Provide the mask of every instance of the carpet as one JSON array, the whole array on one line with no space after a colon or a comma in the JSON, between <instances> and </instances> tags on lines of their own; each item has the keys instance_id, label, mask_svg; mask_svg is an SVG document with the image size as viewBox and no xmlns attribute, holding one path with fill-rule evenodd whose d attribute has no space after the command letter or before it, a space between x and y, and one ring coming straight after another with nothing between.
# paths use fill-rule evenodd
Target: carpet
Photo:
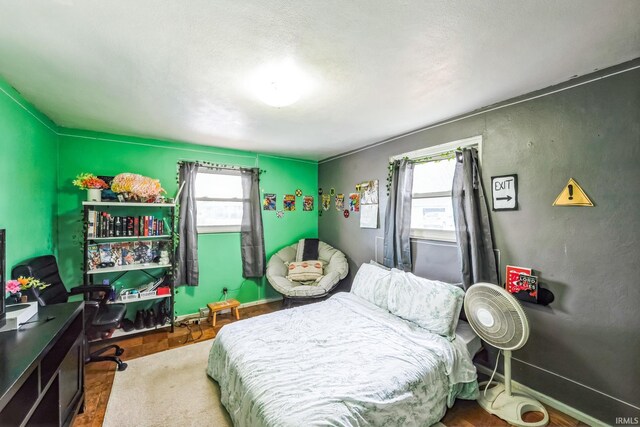
<instances>
[{"instance_id":1,"label":"carpet","mask_svg":"<svg viewBox=\"0 0 640 427\"><path fill-rule=\"evenodd\" d=\"M233 427L231 419L220 401L219 385L206 374L208 354L212 344L212 339L202 342L165 351L128 361L128 368L122 372L117 371L114 380L104 419L103 426L110 427L136 426L141 427L181 426L198 426L209 425L219 427Z\"/></svg>"},{"instance_id":2,"label":"carpet","mask_svg":"<svg viewBox=\"0 0 640 427\"><path fill-rule=\"evenodd\" d=\"M202 342L165 351L128 361L128 368L122 372L116 372L103 424L104 427L119 427L128 426L145 427L186 426L200 427L204 425L219 427L233 427L232 421L220 401L220 388L206 373L209 353L213 340ZM446 427L440 422L431 427Z\"/></svg>"}]
</instances>

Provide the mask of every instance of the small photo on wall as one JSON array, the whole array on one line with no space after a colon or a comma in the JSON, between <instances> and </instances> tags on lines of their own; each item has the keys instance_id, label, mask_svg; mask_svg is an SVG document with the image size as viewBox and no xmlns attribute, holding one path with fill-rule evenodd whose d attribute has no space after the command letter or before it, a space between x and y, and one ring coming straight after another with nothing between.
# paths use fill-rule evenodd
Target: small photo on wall
<instances>
[{"instance_id":1,"label":"small photo on wall","mask_svg":"<svg viewBox=\"0 0 640 427\"><path fill-rule=\"evenodd\" d=\"M344 209L344 194L340 193L341 194L337 194L335 198L335 206L338 211L343 211Z\"/></svg>"},{"instance_id":2,"label":"small photo on wall","mask_svg":"<svg viewBox=\"0 0 640 427\"><path fill-rule=\"evenodd\" d=\"M313 211L314 209L314 197L309 195L308 195L304 197L303 202L303 211Z\"/></svg>"},{"instance_id":3,"label":"small photo on wall","mask_svg":"<svg viewBox=\"0 0 640 427\"><path fill-rule=\"evenodd\" d=\"M322 194L322 207L324 211L325 211L329 210L330 206L331 196L327 194L327 195Z\"/></svg>"},{"instance_id":4,"label":"small photo on wall","mask_svg":"<svg viewBox=\"0 0 640 427\"><path fill-rule=\"evenodd\" d=\"M359 212L360 210L360 194L358 193L350 193L349 196L349 207L351 212Z\"/></svg>"},{"instance_id":5,"label":"small photo on wall","mask_svg":"<svg viewBox=\"0 0 640 427\"><path fill-rule=\"evenodd\" d=\"M295 201L296 196L293 194L286 194L288 195L284 195L283 205L284 211L295 211L296 209L295 204L296 206L296 199Z\"/></svg>"},{"instance_id":6,"label":"small photo on wall","mask_svg":"<svg viewBox=\"0 0 640 427\"><path fill-rule=\"evenodd\" d=\"M276 209L276 194L274 193L265 193L263 201L263 210L268 211L275 211Z\"/></svg>"}]
</instances>

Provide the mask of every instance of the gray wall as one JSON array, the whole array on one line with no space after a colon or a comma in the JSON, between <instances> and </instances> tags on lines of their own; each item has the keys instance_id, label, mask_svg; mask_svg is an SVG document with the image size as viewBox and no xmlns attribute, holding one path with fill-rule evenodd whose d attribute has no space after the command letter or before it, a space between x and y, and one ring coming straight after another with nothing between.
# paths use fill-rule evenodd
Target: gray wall
<instances>
[{"instance_id":1,"label":"gray wall","mask_svg":"<svg viewBox=\"0 0 640 427\"><path fill-rule=\"evenodd\" d=\"M386 204L386 169L389 156L481 134L483 138L482 176L488 196L490 176L518 173L519 211L491 212L496 249L500 252L500 273L506 264L529 266L536 270L544 284L556 294L556 301L549 307L524 304L532 328L528 345L514 354L514 379L612 425L617 416L640 416L640 316L638 308L640 301L640 213L640 69L629 70L640 65L640 59L628 63L533 94L541 97L526 96L510 102L440 125L355 153L321 163L319 171L319 186L328 192L331 187L346 194L354 191L355 183L379 178L381 189L380 229L360 229L357 214L345 219L333 206L319 218L319 237L346 253L350 260L351 278L360 264L375 258L377 249L381 259L384 212ZM414 242L415 271L426 278L459 281L459 264L456 246L435 242ZM553 202L571 176L576 179L594 203L595 207L551 207ZM608 76L573 88L566 88L602 76ZM626 71L611 76L612 71Z\"/></svg>"}]
</instances>

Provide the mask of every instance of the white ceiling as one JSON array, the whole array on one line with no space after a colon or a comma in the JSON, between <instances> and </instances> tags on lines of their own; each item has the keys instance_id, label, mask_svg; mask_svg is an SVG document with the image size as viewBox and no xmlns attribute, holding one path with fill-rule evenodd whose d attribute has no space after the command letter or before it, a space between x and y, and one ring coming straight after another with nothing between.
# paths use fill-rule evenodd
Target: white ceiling
<instances>
[{"instance_id":1,"label":"white ceiling","mask_svg":"<svg viewBox=\"0 0 640 427\"><path fill-rule=\"evenodd\" d=\"M115 1L93 0L0 0L0 74L22 93L24 97L61 126L227 147L312 159L321 159L363 146L592 71L640 57L640 0L549 0L521 1L487 0L370 1L264 0ZM264 64L289 58L313 84L295 105L275 109L261 102L247 85L253 73Z\"/></svg>"}]
</instances>

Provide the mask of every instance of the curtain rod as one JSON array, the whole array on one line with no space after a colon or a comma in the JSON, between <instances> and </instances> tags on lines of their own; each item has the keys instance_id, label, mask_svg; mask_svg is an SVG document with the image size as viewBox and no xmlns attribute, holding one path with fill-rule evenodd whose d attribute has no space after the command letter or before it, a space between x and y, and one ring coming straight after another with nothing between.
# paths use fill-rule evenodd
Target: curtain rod
<instances>
[{"instance_id":1,"label":"curtain rod","mask_svg":"<svg viewBox=\"0 0 640 427\"><path fill-rule=\"evenodd\" d=\"M221 164L203 161L192 161L194 162L183 160L178 161L178 167L187 162L191 163L195 163L196 165L201 166L208 168L214 169L235 170L239 170L242 168L250 169L252 167L245 167L234 165ZM259 174L266 173L267 170L259 169Z\"/></svg>"}]
</instances>

